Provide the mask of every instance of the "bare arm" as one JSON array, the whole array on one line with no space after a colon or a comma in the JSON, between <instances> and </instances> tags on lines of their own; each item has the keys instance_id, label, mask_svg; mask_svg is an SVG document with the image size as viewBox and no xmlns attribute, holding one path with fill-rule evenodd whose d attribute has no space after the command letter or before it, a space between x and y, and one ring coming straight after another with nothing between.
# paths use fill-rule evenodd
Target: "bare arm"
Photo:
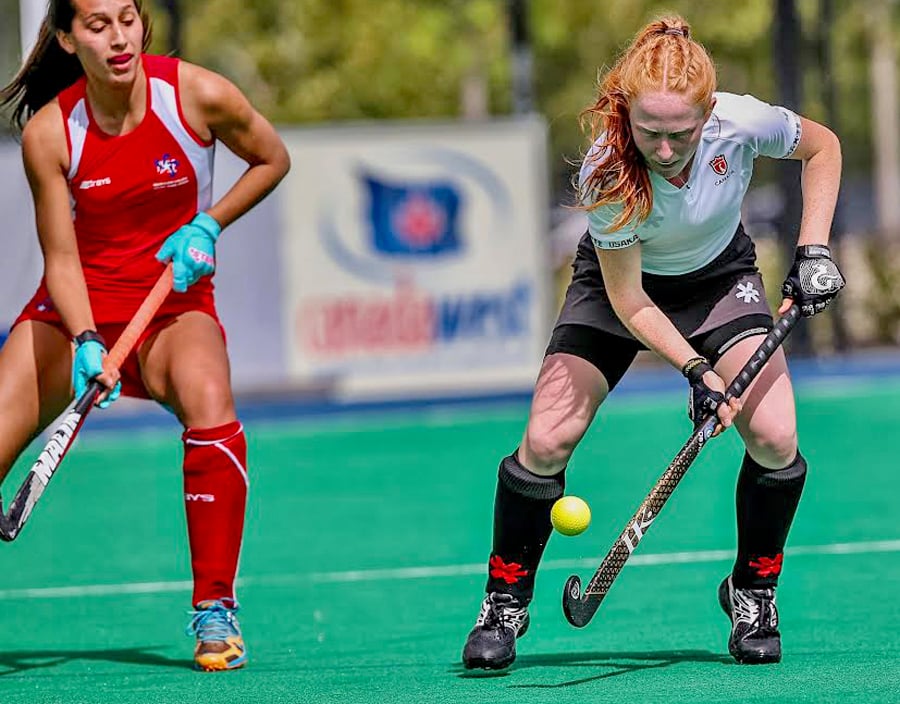
<instances>
[{"instance_id":1,"label":"bare arm","mask_svg":"<svg viewBox=\"0 0 900 704\"><path fill-rule=\"evenodd\" d=\"M643 289L641 273L641 254L640 243L622 249L612 250L596 249L608 295L613 308L621 321L635 337L665 360L680 370L688 360L699 355L676 328L669 318L656 306Z\"/></svg>"},{"instance_id":2,"label":"bare arm","mask_svg":"<svg viewBox=\"0 0 900 704\"><path fill-rule=\"evenodd\" d=\"M595 250L601 267L608 297L616 314L629 331L649 348L680 371L689 360L699 355L664 313L656 305L643 289L641 270L641 251L639 243L619 250ZM727 403L721 404L717 411L722 427L729 427L741 407L740 399L732 399ZM708 371L703 376L703 382L709 389L725 392L725 383L714 371ZM717 428L716 435L722 429Z\"/></svg>"},{"instance_id":3,"label":"bare arm","mask_svg":"<svg viewBox=\"0 0 900 704\"><path fill-rule=\"evenodd\" d=\"M801 181L802 203L801 225L797 245L827 245L839 192L842 162L840 142L831 130L818 123L801 117L802 137L791 158L803 161ZM790 298L784 297L778 310L779 314L785 314L794 301Z\"/></svg>"},{"instance_id":4,"label":"bare arm","mask_svg":"<svg viewBox=\"0 0 900 704\"><path fill-rule=\"evenodd\" d=\"M58 105L51 103L41 110L27 123L22 136L22 149L25 170L33 197L37 231L43 255L46 283L53 302L70 334L74 336L87 329L95 328L83 272L80 261L72 216L66 172L68 168L68 153L62 119Z\"/></svg>"},{"instance_id":5,"label":"bare arm","mask_svg":"<svg viewBox=\"0 0 900 704\"><path fill-rule=\"evenodd\" d=\"M225 195L206 212L224 228L249 210L274 189L290 169L290 160L283 142L271 124L251 106L248 100L230 81L215 73L194 65L181 62L179 78L181 87L182 105L187 120L200 136L220 140L234 153L248 163L248 168Z\"/></svg>"},{"instance_id":6,"label":"bare arm","mask_svg":"<svg viewBox=\"0 0 900 704\"><path fill-rule=\"evenodd\" d=\"M802 136L798 145L790 158L803 161L801 183L803 202L801 224L798 245L827 244L837 201L840 184L842 161L840 142L834 133L826 127L811 120L801 117Z\"/></svg>"}]
</instances>

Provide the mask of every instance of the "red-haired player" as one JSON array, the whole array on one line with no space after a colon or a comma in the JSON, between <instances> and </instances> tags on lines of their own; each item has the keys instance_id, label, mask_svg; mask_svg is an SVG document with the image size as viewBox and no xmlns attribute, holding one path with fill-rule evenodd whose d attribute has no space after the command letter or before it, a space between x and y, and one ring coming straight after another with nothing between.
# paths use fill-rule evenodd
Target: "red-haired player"
<instances>
[{"instance_id":1,"label":"red-haired player","mask_svg":"<svg viewBox=\"0 0 900 704\"><path fill-rule=\"evenodd\" d=\"M783 286L782 314L795 302L806 317L822 311L845 283L826 247L840 182L841 149L832 131L785 108L769 105L751 96L716 92L716 69L704 48L692 39L686 21L674 15L647 24L603 78L595 102L585 112L593 141L580 172L579 189L590 227L578 246L573 277L538 378L528 423L520 446L500 463L495 503L493 548L488 567L487 593L462 655L468 668L503 668L514 662L516 638L526 632L536 571L551 531L550 508L563 493L567 463L600 407L641 349L650 349L684 373L690 386L690 406L695 422L715 412L723 426L735 425L747 447L737 483L738 546L735 567L719 586L719 601L732 621L729 650L738 662L770 663L782 658L775 595L784 546L805 481L806 463L798 448L793 391L783 351L777 350L740 400L725 401L726 381L736 376L773 325L751 241L741 226L741 207L757 156L802 160L803 215L795 261Z\"/></svg>"}]
</instances>

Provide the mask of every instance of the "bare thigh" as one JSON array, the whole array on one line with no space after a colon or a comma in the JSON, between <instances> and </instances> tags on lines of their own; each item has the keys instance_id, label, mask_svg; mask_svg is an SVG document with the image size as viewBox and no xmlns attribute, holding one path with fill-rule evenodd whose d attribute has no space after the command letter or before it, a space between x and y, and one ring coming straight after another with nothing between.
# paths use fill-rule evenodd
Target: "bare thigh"
<instances>
[{"instance_id":1,"label":"bare thigh","mask_svg":"<svg viewBox=\"0 0 900 704\"><path fill-rule=\"evenodd\" d=\"M224 339L217 323L207 314L197 311L193 311L181 315L171 324L161 330L142 345L139 354L143 381L151 396L170 407L185 427L196 428L211 428L233 421L236 417L230 381L230 367Z\"/></svg>"},{"instance_id":2,"label":"bare thigh","mask_svg":"<svg viewBox=\"0 0 900 704\"><path fill-rule=\"evenodd\" d=\"M565 467L572 453L591 423L599 406L608 394L608 385L602 373L591 363L577 356L564 353L555 353L547 356L544 360L536 384L528 422L518 455L519 461L533 473L550 476L557 473Z\"/></svg>"},{"instance_id":3,"label":"bare thigh","mask_svg":"<svg viewBox=\"0 0 900 704\"><path fill-rule=\"evenodd\" d=\"M796 412L793 389L783 350L779 347L742 397L743 409L736 419L735 424L745 443L750 456L762 466L773 469L786 467L796 456L797 446ZM729 383L758 348L765 336L755 336L743 340L727 351L716 365L716 371Z\"/></svg>"},{"instance_id":4,"label":"bare thigh","mask_svg":"<svg viewBox=\"0 0 900 704\"><path fill-rule=\"evenodd\" d=\"M4 478L20 454L34 437L62 412L71 400L71 380L72 346L67 336L57 328L42 322L26 321L16 325L0 351L0 482Z\"/></svg>"}]
</instances>

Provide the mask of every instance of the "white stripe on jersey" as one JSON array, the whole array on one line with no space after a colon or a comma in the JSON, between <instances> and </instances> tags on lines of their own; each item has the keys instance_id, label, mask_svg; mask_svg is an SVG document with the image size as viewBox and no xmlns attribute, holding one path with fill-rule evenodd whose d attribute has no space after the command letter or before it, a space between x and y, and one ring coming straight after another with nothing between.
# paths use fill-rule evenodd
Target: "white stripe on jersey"
<instances>
[{"instance_id":1,"label":"white stripe on jersey","mask_svg":"<svg viewBox=\"0 0 900 704\"><path fill-rule=\"evenodd\" d=\"M68 173L68 180L71 181L74 177L79 167L83 151L89 124L89 119L85 99L83 98L76 103L67 120L68 133L71 144L70 167Z\"/></svg>"},{"instance_id":2,"label":"white stripe on jersey","mask_svg":"<svg viewBox=\"0 0 900 704\"><path fill-rule=\"evenodd\" d=\"M175 88L170 84L159 78L151 77L151 103L153 111L182 149L188 158L195 172L197 180L198 197L197 212L203 211L209 208L212 202L213 163L216 145L203 146L194 139L180 119Z\"/></svg>"},{"instance_id":3,"label":"white stripe on jersey","mask_svg":"<svg viewBox=\"0 0 900 704\"><path fill-rule=\"evenodd\" d=\"M79 167L86 139L89 122L85 98L81 98L74 107L67 119L67 128L71 145L70 166L67 177L70 183L73 179ZM70 187L69 192L70 208L73 220L76 216L76 203L73 191Z\"/></svg>"}]
</instances>

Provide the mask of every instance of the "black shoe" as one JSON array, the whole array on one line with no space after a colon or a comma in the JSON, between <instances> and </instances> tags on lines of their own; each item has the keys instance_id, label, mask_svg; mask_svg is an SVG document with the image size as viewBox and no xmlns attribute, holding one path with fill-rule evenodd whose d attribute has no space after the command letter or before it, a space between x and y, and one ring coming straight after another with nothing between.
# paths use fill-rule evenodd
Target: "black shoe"
<instances>
[{"instance_id":1,"label":"black shoe","mask_svg":"<svg viewBox=\"0 0 900 704\"><path fill-rule=\"evenodd\" d=\"M735 588L730 575L720 585L718 591L719 604L732 621L732 628L728 643L729 651L738 662L744 664L764 664L781 662L781 638L778 628L778 614L775 601L775 588L746 589Z\"/></svg>"},{"instance_id":2,"label":"black shoe","mask_svg":"<svg viewBox=\"0 0 900 704\"><path fill-rule=\"evenodd\" d=\"M492 592L485 597L475 625L467 637L462 657L464 666L468 669L478 668L496 670L505 668L512 664L516 656L516 639L526 633L530 620L526 607L511 595Z\"/></svg>"}]
</instances>

